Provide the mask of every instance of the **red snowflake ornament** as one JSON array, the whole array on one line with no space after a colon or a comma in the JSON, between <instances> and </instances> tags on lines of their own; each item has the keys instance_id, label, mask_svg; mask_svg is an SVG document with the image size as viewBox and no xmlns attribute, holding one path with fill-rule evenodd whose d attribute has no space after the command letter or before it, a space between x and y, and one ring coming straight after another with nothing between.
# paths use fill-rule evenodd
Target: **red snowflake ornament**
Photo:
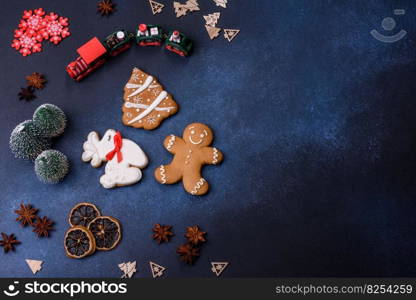
<instances>
[{"instance_id":1,"label":"red snowflake ornament","mask_svg":"<svg viewBox=\"0 0 416 300\"><path fill-rule=\"evenodd\" d=\"M28 35L31 36L36 35L38 31L42 29L46 24L43 17L45 14L44 9L40 8L35 10L34 11L33 13L30 9L29 11L24 11L22 18L22 19L19 24L19 28L23 31Z\"/></svg>"},{"instance_id":2,"label":"red snowflake ornament","mask_svg":"<svg viewBox=\"0 0 416 300\"><path fill-rule=\"evenodd\" d=\"M67 18L59 17L55 14L52 13L46 17L49 20L42 34L43 38L45 39L49 39L52 43L57 44L64 38L65 38L70 35L69 28L67 27L68 25L68 20Z\"/></svg>"},{"instance_id":3,"label":"red snowflake ornament","mask_svg":"<svg viewBox=\"0 0 416 300\"><path fill-rule=\"evenodd\" d=\"M52 11L48 14L41 8L33 10L25 10L23 14L17 29L13 32L15 38L12 42L11 46L21 53L24 57L36 52L40 52L42 50L41 43L44 40L48 40L56 45L63 39L70 35L69 28L68 18L61 17Z\"/></svg>"},{"instance_id":4,"label":"red snowflake ornament","mask_svg":"<svg viewBox=\"0 0 416 300\"><path fill-rule=\"evenodd\" d=\"M42 50L41 45L42 44L38 43L35 37L32 37L26 34L24 34L18 39L13 40L13 41L11 46L17 50L24 56L30 55L30 54L35 52L39 52Z\"/></svg>"}]
</instances>

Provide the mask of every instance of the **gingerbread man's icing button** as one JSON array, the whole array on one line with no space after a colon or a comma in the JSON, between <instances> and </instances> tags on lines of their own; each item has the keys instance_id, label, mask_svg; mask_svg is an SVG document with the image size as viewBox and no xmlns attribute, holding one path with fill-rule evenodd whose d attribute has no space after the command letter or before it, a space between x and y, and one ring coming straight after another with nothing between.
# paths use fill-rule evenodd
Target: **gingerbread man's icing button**
<instances>
[{"instance_id":1,"label":"gingerbread man's icing button","mask_svg":"<svg viewBox=\"0 0 416 300\"><path fill-rule=\"evenodd\" d=\"M223 157L222 153L216 148L209 147L213 140L213 135L212 131L207 125L199 123L192 123L185 128L182 138L172 135L165 138L164 145L167 150L174 155L173 159L169 165L162 165L155 170L154 174L157 181L163 184L172 184L182 180L185 190L192 195L202 195L208 192L209 186L208 182L201 175L201 168L203 165L210 164L214 165L222 161Z\"/></svg>"}]
</instances>

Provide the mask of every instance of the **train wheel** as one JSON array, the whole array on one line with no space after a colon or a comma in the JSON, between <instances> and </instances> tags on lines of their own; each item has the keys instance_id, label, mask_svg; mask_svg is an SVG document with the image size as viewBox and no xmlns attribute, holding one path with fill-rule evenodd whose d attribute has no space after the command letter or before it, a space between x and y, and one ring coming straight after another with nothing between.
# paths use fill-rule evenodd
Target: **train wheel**
<instances>
[{"instance_id":1,"label":"train wheel","mask_svg":"<svg viewBox=\"0 0 416 300\"><path fill-rule=\"evenodd\" d=\"M110 54L110 55L114 57L127 50L131 47L131 44L129 43L122 46L122 47L116 50Z\"/></svg>"},{"instance_id":2,"label":"train wheel","mask_svg":"<svg viewBox=\"0 0 416 300\"><path fill-rule=\"evenodd\" d=\"M186 56L184 52L169 45L168 46L167 44L166 49L179 55L183 57L185 57Z\"/></svg>"},{"instance_id":3,"label":"train wheel","mask_svg":"<svg viewBox=\"0 0 416 300\"><path fill-rule=\"evenodd\" d=\"M80 81L91 73L95 70L97 69L105 63L107 61L104 59L100 59L102 60L97 61L94 65L81 74L76 78L76 81Z\"/></svg>"}]
</instances>

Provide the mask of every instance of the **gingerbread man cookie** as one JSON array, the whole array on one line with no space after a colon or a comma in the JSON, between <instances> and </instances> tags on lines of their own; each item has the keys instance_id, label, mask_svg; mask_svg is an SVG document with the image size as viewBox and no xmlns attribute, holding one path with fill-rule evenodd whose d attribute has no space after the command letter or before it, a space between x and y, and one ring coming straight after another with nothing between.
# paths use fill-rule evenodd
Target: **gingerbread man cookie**
<instances>
[{"instance_id":1,"label":"gingerbread man cookie","mask_svg":"<svg viewBox=\"0 0 416 300\"><path fill-rule=\"evenodd\" d=\"M207 147L213 142L213 132L208 126L200 123L192 123L186 127L183 133L183 138L172 135L165 138L164 143L164 147L175 156L169 165L162 165L154 171L156 180L162 184L172 184L182 180L185 190L192 195L202 195L208 192L209 186L208 182L201 176L201 169L203 165L210 164L215 165L221 162L223 158L223 154L219 150L214 147Z\"/></svg>"},{"instance_id":2,"label":"gingerbread man cookie","mask_svg":"<svg viewBox=\"0 0 416 300\"><path fill-rule=\"evenodd\" d=\"M163 120L176 113L178 109L178 106L169 93L164 90L162 85L157 80L157 79L137 68L134 68L131 76L124 88L124 103L122 109L123 113L122 120L123 124L129 126L137 128L143 128L147 130L151 130L157 128Z\"/></svg>"},{"instance_id":3,"label":"gingerbread man cookie","mask_svg":"<svg viewBox=\"0 0 416 300\"><path fill-rule=\"evenodd\" d=\"M82 160L85 162L90 162L91 166L95 168L100 167L103 161L107 162L105 169L105 174L100 178L100 182L104 188L112 188L118 186L124 186L136 183L141 179L142 173L140 169L146 167L148 160L146 155L138 145L132 141L127 139L123 139L120 132L117 132L112 129L108 129L100 141L98 133L94 131L90 132L83 146L84 151L82 155Z\"/></svg>"}]
</instances>

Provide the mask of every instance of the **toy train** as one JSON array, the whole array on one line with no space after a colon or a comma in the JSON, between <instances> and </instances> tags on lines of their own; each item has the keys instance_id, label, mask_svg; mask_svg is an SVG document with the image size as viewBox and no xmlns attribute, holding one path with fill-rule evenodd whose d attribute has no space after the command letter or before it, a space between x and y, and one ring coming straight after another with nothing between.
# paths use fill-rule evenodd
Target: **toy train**
<instances>
[{"instance_id":1,"label":"toy train","mask_svg":"<svg viewBox=\"0 0 416 300\"><path fill-rule=\"evenodd\" d=\"M128 32L124 30L117 31L106 37L102 43L96 36L76 50L80 56L75 60L67 65L66 70L70 77L76 81L80 81L96 69L103 65L109 58L114 57L130 48L134 42L141 46L161 46L163 42L166 49L181 56L188 56L192 48L192 41L183 34L178 31L165 32L163 28L157 25L145 24L140 24L135 33Z\"/></svg>"}]
</instances>

